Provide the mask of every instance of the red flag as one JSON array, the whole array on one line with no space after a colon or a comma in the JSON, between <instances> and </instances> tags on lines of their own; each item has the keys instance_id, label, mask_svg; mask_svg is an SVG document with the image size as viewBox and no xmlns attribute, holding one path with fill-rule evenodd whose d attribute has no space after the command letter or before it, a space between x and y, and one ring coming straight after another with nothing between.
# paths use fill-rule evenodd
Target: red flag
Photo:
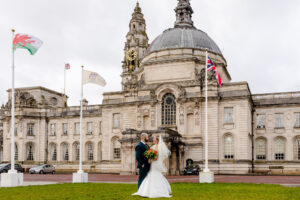
<instances>
[{"instance_id":1,"label":"red flag","mask_svg":"<svg viewBox=\"0 0 300 200\"><path fill-rule=\"evenodd\" d=\"M68 63L66 64L65 65L65 69L68 70L70 69L70 64Z\"/></svg>"}]
</instances>

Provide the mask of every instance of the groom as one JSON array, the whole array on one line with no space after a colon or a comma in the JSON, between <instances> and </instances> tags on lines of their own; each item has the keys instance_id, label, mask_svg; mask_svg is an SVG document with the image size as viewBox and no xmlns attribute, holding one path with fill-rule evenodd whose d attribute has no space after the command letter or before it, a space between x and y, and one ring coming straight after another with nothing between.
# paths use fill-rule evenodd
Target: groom
<instances>
[{"instance_id":1,"label":"groom","mask_svg":"<svg viewBox=\"0 0 300 200\"><path fill-rule=\"evenodd\" d=\"M139 170L139 174L138 187L138 189L147 175L150 169L150 165L147 158L144 155L145 151L150 147L145 143L148 142L148 138L149 140L148 134L144 133L142 133L141 136L141 141L136 147L136 159L138 163L137 167Z\"/></svg>"}]
</instances>

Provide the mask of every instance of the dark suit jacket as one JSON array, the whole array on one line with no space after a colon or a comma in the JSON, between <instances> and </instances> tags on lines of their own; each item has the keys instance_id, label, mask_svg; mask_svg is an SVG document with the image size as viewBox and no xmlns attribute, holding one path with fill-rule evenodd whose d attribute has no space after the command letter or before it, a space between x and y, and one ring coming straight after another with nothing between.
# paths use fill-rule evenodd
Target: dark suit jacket
<instances>
[{"instance_id":1,"label":"dark suit jacket","mask_svg":"<svg viewBox=\"0 0 300 200\"><path fill-rule=\"evenodd\" d=\"M144 169L146 169L150 168L150 165L147 158L144 155L145 151L149 148L146 145L141 142L136 146L136 159L138 163L137 168L141 169L144 165Z\"/></svg>"}]
</instances>

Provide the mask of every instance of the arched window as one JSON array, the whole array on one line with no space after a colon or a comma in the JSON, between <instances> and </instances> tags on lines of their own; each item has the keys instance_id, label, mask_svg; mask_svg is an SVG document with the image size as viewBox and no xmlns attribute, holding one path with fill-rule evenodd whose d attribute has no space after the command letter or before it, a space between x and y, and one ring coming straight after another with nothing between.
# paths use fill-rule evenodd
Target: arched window
<instances>
[{"instance_id":1,"label":"arched window","mask_svg":"<svg viewBox=\"0 0 300 200\"><path fill-rule=\"evenodd\" d=\"M53 143L50 145L50 160L53 161L57 161L57 145Z\"/></svg>"},{"instance_id":2,"label":"arched window","mask_svg":"<svg viewBox=\"0 0 300 200\"><path fill-rule=\"evenodd\" d=\"M234 141L232 136L231 135L227 135L226 137L225 135L224 142L224 158L227 159L234 159Z\"/></svg>"},{"instance_id":3,"label":"arched window","mask_svg":"<svg viewBox=\"0 0 300 200\"><path fill-rule=\"evenodd\" d=\"M100 162L102 159L102 142L99 142L98 147L99 148L98 152L99 156L98 154L99 160Z\"/></svg>"},{"instance_id":4,"label":"arched window","mask_svg":"<svg viewBox=\"0 0 300 200\"><path fill-rule=\"evenodd\" d=\"M93 154L94 156L93 151L93 145L90 141L88 144L87 142L87 160L89 161L93 161L94 157Z\"/></svg>"},{"instance_id":5,"label":"arched window","mask_svg":"<svg viewBox=\"0 0 300 200\"><path fill-rule=\"evenodd\" d=\"M73 150L74 154L73 152L73 158L75 161L79 161L80 157L80 144L77 142L76 141L73 145Z\"/></svg>"},{"instance_id":6,"label":"arched window","mask_svg":"<svg viewBox=\"0 0 300 200\"><path fill-rule=\"evenodd\" d=\"M62 160L65 161L69 161L69 153L68 144L67 143L63 143L61 146L62 148L62 152L61 150L62 154Z\"/></svg>"},{"instance_id":7,"label":"arched window","mask_svg":"<svg viewBox=\"0 0 300 200\"><path fill-rule=\"evenodd\" d=\"M115 138L113 141L113 159L117 160L121 159L121 144L118 140L118 138Z\"/></svg>"},{"instance_id":8,"label":"arched window","mask_svg":"<svg viewBox=\"0 0 300 200\"><path fill-rule=\"evenodd\" d=\"M261 138L262 139L258 139L256 142L256 159L259 160L265 160L266 158L266 140Z\"/></svg>"},{"instance_id":9,"label":"arched window","mask_svg":"<svg viewBox=\"0 0 300 200\"><path fill-rule=\"evenodd\" d=\"M33 161L34 159L34 147L33 143L28 143L26 146L26 160L29 161Z\"/></svg>"},{"instance_id":10,"label":"arched window","mask_svg":"<svg viewBox=\"0 0 300 200\"><path fill-rule=\"evenodd\" d=\"M176 125L176 106L175 97L173 94L169 93L168 93L164 95L162 101L162 109L161 113L162 119L162 125Z\"/></svg>"},{"instance_id":11,"label":"arched window","mask_svg":"<svg viewBox=\"0 0 300 200\"><path fill-rule=\"evenodd\" d=\"M15 160L18 161L18 146L16 142L15 147Z\"/></svg>"},{"instance_id":12,"label":"arched window","mask_svg":"<svg viewBox=\"0 0 300 200\"><path fill-rule=\"evenodd\" d=\"M283 138L277 138L275 141L275 155L274 153L275 160L284 160L285 158L285 142Z\"/></svg>"},{"instance_id":13,"label":"arched window","mask_svg":"<svg viewBox=\"0 0 300 200\"><path fill-rule=\"evenodd\" d=\"M300 160L300 137L297 137L296 142L295 140L296 144L295 142L296 152L296 160Z\"/></svg>"}]
</instances>

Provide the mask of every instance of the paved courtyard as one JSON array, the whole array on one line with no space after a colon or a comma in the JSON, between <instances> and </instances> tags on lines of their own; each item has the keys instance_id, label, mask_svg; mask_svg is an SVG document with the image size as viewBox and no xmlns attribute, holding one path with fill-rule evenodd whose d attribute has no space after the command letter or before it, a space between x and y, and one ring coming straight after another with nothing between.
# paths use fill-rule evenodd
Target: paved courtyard
<instances>
[{"instance_id":1,"label":"paved courtyard","mask_svg":"<svg viewBox=\"0 0 300 200\"><path fill-rule=\"evenodd\" d=\"M300 186L300 176L243 176L221 175L215 175L215 182L222 183L256 183L275 184L279 184L287 186ZM35 183L43 184L44 183L68 183L72 182L72 174L68 174L42 175L39 174L35 175L28 174L24 174L24 182L28 185ZM89 174L89 182L100 183L137 183L138 176L134 175L130 175L126 176L110 174ZM167 178L171 183L180 182L198 182L198 176L168 176Z\"/></svg>"}]
</instances>

